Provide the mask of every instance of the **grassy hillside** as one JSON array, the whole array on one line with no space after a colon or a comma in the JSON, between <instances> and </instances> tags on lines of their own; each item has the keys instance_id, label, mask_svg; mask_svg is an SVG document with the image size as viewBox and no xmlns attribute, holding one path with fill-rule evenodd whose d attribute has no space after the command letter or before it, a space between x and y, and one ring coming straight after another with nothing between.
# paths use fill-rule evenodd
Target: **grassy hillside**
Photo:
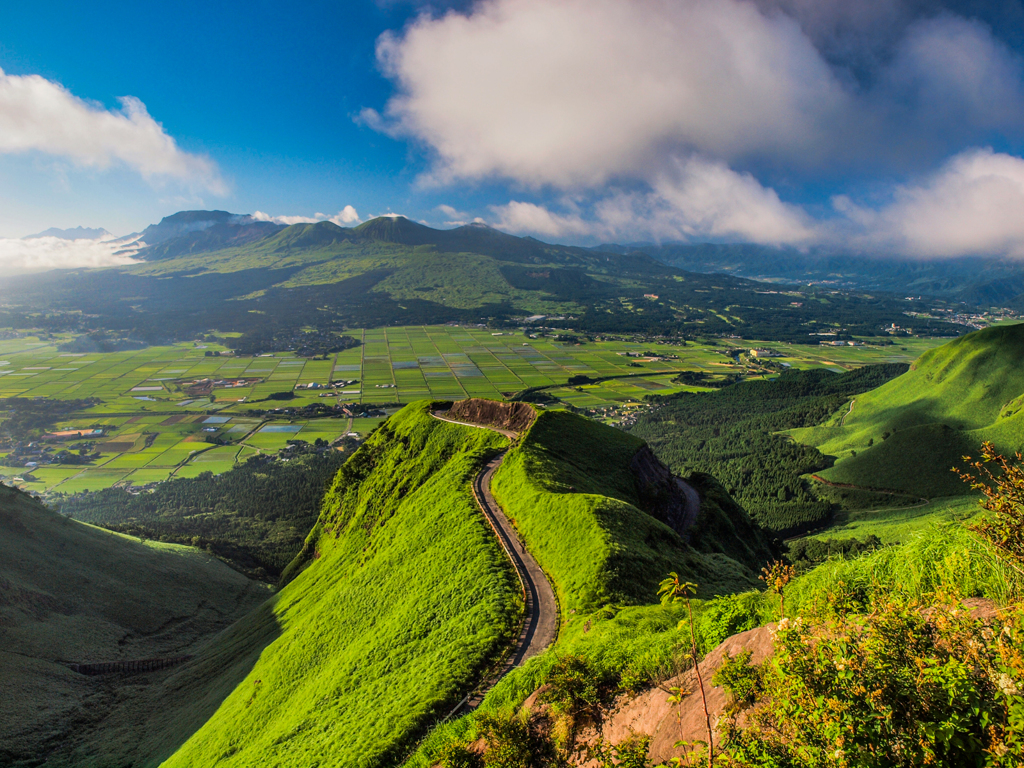
<instances>
[{"instance_id":1,"label":"grassy hillside","mask_svg":"<svg viewBox=\"0 0 1024 768\"><path fill-rule=\"evenodd\" d=\"M520 608L517 582L471 497L468 483L486 457L508 442L492 432L439 422L429 417L430 402L413 403L380 427L340 472L305 547L284 577L290 580L267 608L235 626L224 638L258 660L201 727L167 762L168 766L219 764L241 766L273 763L372 766L393 764L423 731L454 704L510 640ZM740 564L721 554L701 554L640 508L630 462L644 443L621 432L566 413L545 413L510 452L494 486L496 494L557 586L569 636L581 630L583 613L616 604L652 602L657 582L667 570L681 570L704 582L707 590L751 587L755 563ZM271 640L260 652L249 636ZM203 662L219 653L220 642L213 644Z\"/></svg>"},{"instance_id":2,"label":"grassy hillside","mask_svg":"<svg viewBox=\"0 0 1024 768\"><path fill-rule=\"evenodd\" d=\"M273 600L270 614L256 614L233 629L236 636L257 635L268 620L279 626L279 635L263 649L256 664L198 731L168 761L167 766L261 766L269 764L371 766L391 764L423 727L451 707L509 640L519 611L518 584L470 494L469 483L484 457L507 442L491 432L438 422L427 414L428 402L410 405L375 432L340 473L307 544L305 566Z\"/></svg>"},{"instance_id":3,"label":"grassy hillside","mask_svg":"<svg viewBox=\"0 0 1024 768\"><path fill-rule=\"evenodd\" d=\"M125 758L120 745L96 744L93 729L100 720L127 728L136 743L143 735L138 728L139 678L125 680L86 676L70 671L69 663L146 659L196 653L202 641L265 600L269 590L237 573L214 557L185 546L145 543L61 517L19 491L0 484L0 765L37 765L38 755L49 754L53 764L89 765L81 756L102 750L118 764ZM142 676L152 683L176 674L173 669ZM67 758L78 749L80 758Z\"/></svg>"},{"instance_id":4,"label":"grassy hillside","mask_svg":"<svg viewBox=\"0 0 1024 768\"><path fill-rule=\"evenodd\" d=\"M871 365L839 374L826 369L788 370L773 380L754 380L733 385L713 392L678 394L657 399L657 407L640 415L630 432L648 441L661 460L682 476L694 471L713 474L762 526L787 536L819 526L832 513L832 504L818 495L800 476L827 468L831 462L818 451L787 439L780 431L817 424L827 418L852 396L870 390L906 371L904 364Z\"/></svg>"},{"instance_id":5,"label":"grassy hillside","mask_svg":"<svg viewBox=\"0 0 1024 768\"><path fill-rule=\"evenodd\" d=\"M991 551L960 524L933 525L907 542L847 560L838 556L797 578L786 588L786 612L788 617L803 616L811 623L832 611L866 612L873 599L892 594L928 600L937 593L962 597L984 597L1003 605L1021 581L1012 568L994 558ZM645 605L604 609L567 628L559 639L558 652L562 658L576 658L600 692L605 705L621 692L635 694L656 685L663 685L687 666L690 632L685 605ZM547 679L553 665L542 658L504 679L476 714L436 729L406 764L409 768L427 768L438 764L439 755L454 753L451 746L472 744L483 735L483 717L513 712ZM699 653L706 654L731 635L778 620L779 599L769 592L745 591L704 600L692 600L693 628ZM561 736L557 729L551 729L556 742ZM547 731L551 724L536 723Z\"/></svg>"},{"instance_id":6,"label":"grassy hillside","mask_svg":"<svg viewBox=\"0 0 1024 768\"><path fill-rule=\"evenodd\" d=\"M644 442L621 431L563 412L543 412L518 446L511 451L492 483L494 495L517 527L541 565L552 577L564 614L590 612L605 605L651 602L659 580L674 569L701 583L706 592L724 592L748 587L755 581L753 572L770 554L763 536L737 507L731 510L735 524L747 534L751 549L744 563L733 560L719 550L707 555L687 544L671 529L643 510L630 464ZM698 526L709 526L708 518L724 514L712 499L703 507ZM723 536L724 544L728 548L731 536Z\"/></svg>"},{"instance_id":7,"label":"grassy hillside","mask_svg":"<svg viewBox=\"0 0 1024 768\"><path fill-rule=\"evenodd\" d=\"M901 491L929 498L970 493L968 488L949 471L966 454L975 455L982 440L992 440L1002 451L1011 452L1024 448L1024 368L1020 364L1024 351L1024 324L995 327L977 331L925 353L907 373L876 389L856 397L822 426L788 432L798 441L816 446L821 452L839 458L834 467L818 474L831 482Z\"/></svg>"},{"instance_id":8,"label":"grassy hillside","mask_svg":"<svg viewBox=\"0 0 1024 768\"><path fill-rule=\"evenodd\" d=\"M194 545L220 557L250 577L275 582L298 552L319 514L324 493L345 461L345 455L334 450L320 454L308 454L285 462L257 456L223 474L174 479L157 486L151 493L133 494L121 487L74 495L61 500L61 511L74 518L140 537Z\"/></svg>"}]
</instances>

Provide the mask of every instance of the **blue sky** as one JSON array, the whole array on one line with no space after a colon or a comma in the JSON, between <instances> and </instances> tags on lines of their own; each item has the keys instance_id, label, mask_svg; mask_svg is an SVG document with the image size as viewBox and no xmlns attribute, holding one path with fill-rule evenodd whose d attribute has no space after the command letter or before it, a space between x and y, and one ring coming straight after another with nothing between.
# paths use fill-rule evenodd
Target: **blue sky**
<instances>
[{"instance_id":1,"label":"blue sky","mask_svg":"<svg viewBox=\"0 0 1024 768\"><path fill-rule=\"evenodd\" d=\"M480 218L505 230L564 242L714 240L862 250L930 258L977 253L1024 257L1024 66L1021 55L1024 15L1019 0L998 3L915 0L564 0L491 0L445 3L303 2L137 4L6 3L0 11L0 237L16 238L53 226L86 225L125 235L180 209L213 208L278 217L330 217L352 205L360 218L394 211L437 226Z\"/></svg>"},{"instance_id":2,"label":"blue sky","mask_svg":"<svg viewBox=\"0 0 1024 768\"><path fill-rule=\"evenodd\" d=\"M383 8L372 2L236 3L183 2L174 4L141 4L138 12L126 13L124 3L41 3L0 5L0 67L9 75L39 75L63 85L74 95L118 109L117 96L135 95L184 150L209 155L218 165L231 190L222 196L173 184L149 184L130 171L82 171L60 159L34 153L0 158L3 180L0 184L0 233L15 237L50 226L98 225L123 234L184 207L206 206L249 212L258 209L290 214L336 211L351 203L372 211L424 205L409 187L422 163L402 144L355 124L351 117L364 107L383 105L390 88L375 66L374 45L380 32L403 24L410 6Z\"/></svg>"}]
</instances>

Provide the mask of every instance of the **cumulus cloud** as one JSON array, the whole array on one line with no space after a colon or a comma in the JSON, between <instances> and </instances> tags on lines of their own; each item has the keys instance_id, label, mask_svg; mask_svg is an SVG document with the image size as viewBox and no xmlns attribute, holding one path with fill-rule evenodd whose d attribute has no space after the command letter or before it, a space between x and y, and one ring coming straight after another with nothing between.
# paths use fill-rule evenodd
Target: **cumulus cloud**
<instances>
[{"instance_id":1,"label":"cumulus cloud","mask_svg":"<svg viewBox=\"0 0 1024 768\"><path fill-rule=\"evenodd\" d=\"M226 193L226 187L215 164L207 158L183 151L150 115L141 100L130 96L121 98L121 111L111 111L78 98L59 84L35 75L21 76L9 75L0 70L0 153L20 153L36 151L63 158L83 167L106 168L114 164L122 164L151 179L172 179L219 194Z\"/></svg>"},{"instance_id":2,"label":"cumulus cloud","mask_svg":"<svg viewBox=\"0 0 1024 768\"><path fill-rule=\"evenodd\" d=\"M68 240L55 237L40 237L29 239L0 239L0 276L65 268L88 268L118 266L135 263L130 253L125 253L123 241L110 238L99 240L88 239Z\"/></svg>"},{"instance_id":3,"label":"cumulus cloud","mask_svg":"<svg viewBox=\"0 0 1024 768\"><path fill-rule=\"evenodd\" d=\"M981 22L896 0L847 3L798 0L648 0L626 3L615 0L483 0L469 13L423 14L400 34L384 34L377 45L381 66L398 88L382 115L365 109L360 119L375 129L422 141L436 156L430 181L497 176L537 186L592 187L623 178L648 180L669 155L696 152L738 167L782 168L807 176L824 172L926 167L970 143L991 140L989 132L1024 129L1024 69L1019 58Z\"/></svg>"},{"instance_id":4,"label":"cumulus cloud","mask_svg":"<svg viewBox=\"0 0 1024 768\"><path fill-rule=\"evenodd\" d=\"M363 122L424 141L437 153L436 179L503 176L533 184L596 185L618 176L648 177L668 152L697 150L725 160L763 151L806 158L844 108L847 98L829 68L796 23L782 14L767 16L750 3L733 0L650 0L638 4L613 0L492 0L478 4L471 15L422 16L400 35L384 35L379 42L378 55L386 73L398 84L399 93L389 102L384 118L364 110Z\"/></svg>"},{"instance_id":5,"label":"cumulus cloud","mask_svg":"<svg viewBox=\"0 0 1024 768\"><path fill-rule=\"evenodd\" d=\"M342 210L332 216L318 212L313 217L301 216L291 216L285 215L275 216L259 211L252 214L252 218L258 221L266 221L288 225L304 223L315 223L323 221L329 221L339 226L343 226L360 223L361 220L355 208L351 205L346 205Z\"/></svg>"},{"instance_id":6,"label":"cumulus cloud","mask_svg":"<svg viewBox=\"0 0 1024 768\"><path fill-rule=\"evenodd\" d=\"M900 186L895 191L892 202L876 210L857 206L847 198L839 197L834 200L835 207L860 231L853 242L869 249L891 249L922 257L945 257L965 255L1024 256L1024 159L986 149L972 149L957 155L938 171L918 184Z\"/></svg>"},{"instance_id":7,"label":"cumulus cloud","mask_svg":"<svg viewBox=\"0 0 1024 768\"><path fill-rule=\"evenodd\" d=\"M514 232L527 232L554 237L583 237L602 240L623 239L687 240L697 238L738 239L770 244L805 244L817 236L814 224L802 210L781 201L775 191L764 187L750 174L737 173L721 163L694 156L685 159L673 158L653 182L651 192L618 192L597 200L590 215L584 216L577 210L557 214L544 206L516 201L493 209L498 219L495 226Z\"/></svg>"},{"instance_id":8,"label":"cumulus cloud","mask_svg":"<svg viewBox=\"0 0 1024 768\"><path fill-rule=\"evenodd\" d=\"M1016 159L964 150L1001 136L1016 140L1024 129L1024 63L984 23L957 15L951 0L645 0L480 0L468 10L421 14L402 31L380 37L377 58L397 89L382 113L364 109L360 120L379 131L424 143L434 159L426 183L497 178L530 189L539 200L563 195L561 204L515 201L493 209L497 225L512 231L573 238L731 239L783 244L903 243L912 253L942 255L954 252L1016 252L1003 203L988 211L977 201L998 189L1015 200L1010 170ZM894 188L891 205L868 210L838 199L835 219L816 220L772 188L797 190L847 179L918 178L931 169L926 181ZM950 209L963 229L931 237L925 222L938 209ZM970 175L984 166L986 180Z\"/></svg>"},{"instance_id":9,"label":"cumulus cloud","mask_svg":"<svg viewBox=\"0 0 1024 768\"><path fill-rule=\"evenodd\" d=\"M444 224L451 227L463 226L472 223L486 223L482 217L473 217L468 213L457 209L452 206L445 204L437 205L435 209L445 217Z\"/></svg>"}]
</instances>

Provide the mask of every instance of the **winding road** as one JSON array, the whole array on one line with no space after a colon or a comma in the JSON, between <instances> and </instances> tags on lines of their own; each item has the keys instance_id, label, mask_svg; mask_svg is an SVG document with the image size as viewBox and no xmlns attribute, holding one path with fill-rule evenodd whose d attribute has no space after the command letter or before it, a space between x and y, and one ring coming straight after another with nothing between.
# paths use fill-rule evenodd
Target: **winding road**
<instances>
[{"instance_id":1,"label":"winding road","mask_svg":"<svg viewBox=\"0 0 1024 768\"><path fill-rule=\"evenodd\" d=\"M700 497L698 492L690 485L680 478L675 478L677 485L683 494L685 499L683 531L686 531L694 525L700 513Z\"/></svg>"},{"instance_id":2,"label":"winding road","mask_svg":"<svg viewBox=\"0 0 1024 768\"><path fill-rule=\"evenodd\" d=\"M516 571L521 584L525 605L525 615L519 636L513 649L497 672L478 686L451 714L464 708L468 710L476 708L490 689L505 675L528 659L541 653L555 642L560 624L558 604L551 584L537 562L520 540L514 527L494 498L490 490L491 480L507 454L503 452L491 460L475 478L472 485L474 497ZM433 417L439 420L468 427L486 429L497 432L511 439L518 437L516 432L447 418L439 413L431 413Z\"/></svg>"}]
</instances>

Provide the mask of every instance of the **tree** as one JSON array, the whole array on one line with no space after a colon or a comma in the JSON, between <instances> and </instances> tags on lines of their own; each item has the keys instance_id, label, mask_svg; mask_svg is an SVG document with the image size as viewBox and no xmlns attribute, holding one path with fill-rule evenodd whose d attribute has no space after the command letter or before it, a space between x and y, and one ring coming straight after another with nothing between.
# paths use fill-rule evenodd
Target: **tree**
<instances>
[{"instance_id":1,"label":"tree","mask_svg":"<svg viewBox=\"0 0 1024 768\"><path fill-rule=\"evenodd\" d=\"M762 572L759 579L765 582L768 588L780 596L780 619L785 618L784 603L784 588L795 576L795 568L778 560L774 560L768 567L762 568Z\"/></svg>"},{"instance_id":2,"label":"tree","mask_svg":"<svg viewBox=\"0 0 1024 768\"><path fill-rule=\"evenodd\" d=\"M660 582L658 593L663 604L685 601L691 640L691 649L696 677L701 694L706 726L708 750L708 767L712 768L714 749L711 721L701 674L696 644L692 609L690 597L696 594L697 584L688 582L681 582L677 572L672 572Z\"/></svg>"},{"instance_id":3,"label":"tree","mask_svg":"<svg viewBox=\"0 0 1024 768\"><path fill-rule=\"evenodd\" d=\"M1019 572L1024 571L1024 457L1019 451L1009 458L997 452L993 443L987 441L982 444L980 459L964 456L968 469L964 470L955 467L951 470L972 487L983 494L982 507L992 513L969 527L994 549L1012 567Z\"/></svg>"}]
</instances>

